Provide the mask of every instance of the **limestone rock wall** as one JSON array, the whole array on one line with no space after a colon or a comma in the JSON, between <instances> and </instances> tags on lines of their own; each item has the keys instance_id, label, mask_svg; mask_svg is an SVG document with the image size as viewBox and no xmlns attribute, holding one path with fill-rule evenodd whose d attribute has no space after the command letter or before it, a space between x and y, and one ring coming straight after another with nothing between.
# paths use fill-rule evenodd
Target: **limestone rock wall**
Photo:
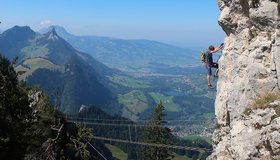
<instances>
[{"instance_id":1,"label":"limestone rock wall","mask_svg":"<svg viewBox=\"0 0 280 160\"><path fill-rule=\"evenodd\" d=\"M214 145L214 152L208 159L272 159L276 157L280 158L280 154L277 150L275 154L269 149L280 147L279 140L277 143L267 137L274 135L280 137L280 121L279 117L275 119L274 112L270 110L254 112L249 116L244 116L243 112L249 106L251 102L263 92L272 92L280 90L280 34L279 23L280 15L279 11L280 7L279 0L218 0L218 4L221 10L221 15L219 21L220 25L227 35L224 41L225 45L222 56L219 61L220 70L217 91L217 95L215 103L215 111L220 128L215 131L213 139ZM258 114L263 115L268 114L273 121L275 132L268 132L269 128L262 127L263 131L253 130L256 118ZM259 121L263 117L259 117ZM270 147L267 147L269 142Z\"/></svg>"}]
</instances>

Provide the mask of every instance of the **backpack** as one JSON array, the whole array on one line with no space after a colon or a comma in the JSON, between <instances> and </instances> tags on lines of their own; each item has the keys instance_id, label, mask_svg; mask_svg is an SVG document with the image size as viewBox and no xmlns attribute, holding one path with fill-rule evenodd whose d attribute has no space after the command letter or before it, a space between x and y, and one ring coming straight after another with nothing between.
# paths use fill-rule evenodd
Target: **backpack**
<instances>
[{"instance_id":1,"label":"backpack","mask_svg":"<svg viewBox=\"0 0 280 160\"><path fill-rule=\"evenodd\" d=\"M200 58L202 62L206 62L206 58L205 54L207 51L208 50L203 50L202 52L201 50Z\"/></svg>"}]
</instances>

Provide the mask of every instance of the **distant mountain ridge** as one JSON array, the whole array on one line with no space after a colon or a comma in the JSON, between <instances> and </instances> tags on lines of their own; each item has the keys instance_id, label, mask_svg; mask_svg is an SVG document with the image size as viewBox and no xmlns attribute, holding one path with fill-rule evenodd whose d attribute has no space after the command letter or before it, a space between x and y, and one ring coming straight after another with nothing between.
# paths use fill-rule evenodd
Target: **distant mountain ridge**
<instances>
[{"instance_id":1,"label":"distant mountain ridge","mask_svg":"<svg viewBox=\"0 0 280 160\"><path fill-rule=\"evenodd\" d=\"M36 35L36 34L30 27L26 26L22 27L16 26L3 32L0 36L0 46L1 50L0 51L4 53L10 53L5 55L8 59L16 58L14 57L20 53L20 51L19 49L29 44L29 40L34 39Z\"/></svg>"},{"instance_id":2,"label":"distant mountain ridge","mask_svg":"<svg viewBox=\"0 0 280 160\"><path fill-rule=\"evenodd\" d=\"M60 106L62 111L66 113L74 113L78 112L80 106L84 104L87 105L93 104L108 112L113 112L115 113L119 111L119 107L116 101L116 96L105 86L109 81L106 75L110 75L118 71L112 70L85 53L76 50L67 42L58 35L54 29L44 34L36 33L27 26L23 27L16 26L2 33L0 36L0 52L11 60L18 56L19 58L16 70L24 73L21 77L27 80L27 84L38 85L49 95L52 102Z\"/></svg>"},{"instance_id":3,"label":"distant mountain ridge","mask_svg":"<svg viewBox=\"0 0 280 160\"><path fill-rule=\"evenodd\" d=\"M78 49L87 53L88 53L96 59L108 66L116 68L123 71L130 72L155 72L154 68L163 67L161 66L175 67L189 65L197 65L199 61L196 54L194 54L198 52L193 50L182 48L159 42L147 40L127 40L107 37L93 36L76 36L67 32L64 28L60 26L55 25L44 29L39 32L41 33L45 33L53 29L55 29L59 35L69 42L73 46Z\"/></svg>"}]
</instances>

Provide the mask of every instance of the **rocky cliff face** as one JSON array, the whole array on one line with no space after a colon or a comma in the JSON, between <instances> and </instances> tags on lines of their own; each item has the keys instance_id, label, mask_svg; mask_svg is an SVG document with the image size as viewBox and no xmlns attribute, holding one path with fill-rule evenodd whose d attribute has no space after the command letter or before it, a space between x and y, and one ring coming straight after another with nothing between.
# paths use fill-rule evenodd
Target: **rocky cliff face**
<instances>
[{"instance_id":1,"label":"rocky cliff face","mask_svg":"<svg viewBox=\"0 0 280 160\"><path fill-rule=\"evenodd\" d=\"M250 105L254 99L258 98L262 92L276 92L280 90L280 30L279 25L280 13L279 11L280 7L279 0L218 0L218 4L221 10L221 16L218 22L227 35L224 41L225 45L222 56L220 60L220 71L219 75L217 96L215 104L215 110L218 123L220 128L216 130L213 137L214 152L208 159L280 159L280 118L273 108L259 109L253 111L248 116L243 113ZM276 102L269 105L277 104Z\"/></svg>"}]
</instances>

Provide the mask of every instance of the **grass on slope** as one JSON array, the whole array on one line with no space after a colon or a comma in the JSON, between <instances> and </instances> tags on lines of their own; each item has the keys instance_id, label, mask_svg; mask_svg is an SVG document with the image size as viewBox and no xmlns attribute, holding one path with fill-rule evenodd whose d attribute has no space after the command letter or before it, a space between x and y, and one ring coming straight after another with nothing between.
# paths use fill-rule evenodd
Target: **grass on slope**
<instances>
[{"instance_id":1,"label":"grass on slope","mask_svg":"<svg viewBox=\"0 0 280 160\"><path fill-rule=\"evenodd\" d=\"M211 138L207 137L203 137L195 135L189 135L183 138L186 140L189 140L194 141L199 140L203 140L210 144L212 143L212 142Z\"/></svg>"},{"instance_id":2,"label":"grass on slope","mask_svg":"<svg viewBox=\"0 0 280 160\"><path fill-rule=\"evenodd\" d=\"M61 72L62 72L64 68L60 66L55 64L48 60L43 58L31 58L33 59L28 59L24 61L22 65L17 66L16 69L17 72L21 71L25 71L25 73L20 76L19 79L24 79L29 76L36 70L40 68L44 68L52 70L57 70Z\"/></svg>"},{"instance_id":3,"label":"grass on slope","mask_svg":"<svg viewBox=\"0 0 280 160\"><path fill-rule=\"evenodd\" d=\"M132 118L131 115L136 115L145 111L148 107L148 101L145 95L142 91L136 90L134 90L130 92L123 95L118 95L118 99L119 103L124 105L125 107L123 111L123 116L128 118ZM133 119L137 118L138 117L134 117Z\"/></svg>"},{"instance_id":4,"label":"grass on slope","mask_svg":"<svg viewBox=\"0 0 280 160\"><path fill-rule=\"evenodd\" d=\"M149 88L150 86L151 85L147 82L134 79L130 77L122 76L115 75L108 77L111 81L122 86L129 87L127 88L140 89Z\"/></svg>"},{"instance_id":5,"label":"grass on slope","mask_svg":"<svg viewBox=\"0 0 280 160\"><path fill-rule=\"evenodd\" d=\"M271 105L271 103L275 102L277 99L279 102L280 98L280 92L262 92L259 97L254 101L253 102L250 106L245 109L244 114L249 115L253 110L260 109L270 108L274 108L275 111L279 118L280 116L280 106L278 105Z\"/></svg>"},{"instance_id":6,"label":"grass on slope","mask_svg":"<svg viewBox=\"0 0 280 160\"><path fill-rule=\"evenodd\" d=\"M215 117L215 113L211 112L207 112L209 113L203 113L201 117L205 118L207 120L211 120L215 119L216 115Z\"/></svg>"},{"instance_id":7,"label":"grass on slope","mask_svg":"<svg viewBox=\"0 0 280 160\"><path fill-rule=\"evenodd\" d=\"M111 152L114 158L116 158L122 160L127 160L128 158L128 157L127 153L126 153L119 148L113 145L109 144L105 144L105 145Z\"/></svg>"},{"instance_id":8,"label":"grass on slope","mask_svg":"<svg viewBox=\"0 0 280 160\"><path fill-rule=\"evenodd\" d=\"M31 57L31 58L40 56L41 57L45 57L48 53L49 55L49 53L48 49L44 46L38 46L38 44L36 44L36 41L32 41L30 46L24 47L26 48L21 49L21 52L25 53L24 54L24 58L26 58Z\"/></svg>"},{"instance_id":9,"label":"grass on slope","mask_svg":"<svg viewBox=\"0 0 280 160\"><path fill-rule=\"evenodd\" d=\"M180 155L174 154L174 158L171 160L191 160L191 158L188 158L188 157L184 155Z\"/></svg>"},{"instance_id":10,"label":"grass on slope","mask_svg":"<svg viewBox=\"0 0 280 160\"><path fill-rule=\"evenodd\" d=\"M127 160L128 158L128 157L127 153L126 153L119 148L113 145L109 144L105 144L105 145L111 152L114 158L116 158L122 160ZM179 155L175 153L174 154L174 158L171 160L188 160L192 159L187 157L188 156L183 155Z\"/></svg>"},{"instance_id":11,"label":"grass on slope","mask_svg":"<svg viewBox=\"0 0 280 160\"><path fill-rule=\"evenodd\" d=\"M149 92L151 93L149 93L157 104L158 103L159 103L161 100L163 104L166 110L166 111L175 112L180 112L182 110L180 106L177 104L173 102L173 96L166 96L160 93Z\"/></svg>"}]
</instances>

